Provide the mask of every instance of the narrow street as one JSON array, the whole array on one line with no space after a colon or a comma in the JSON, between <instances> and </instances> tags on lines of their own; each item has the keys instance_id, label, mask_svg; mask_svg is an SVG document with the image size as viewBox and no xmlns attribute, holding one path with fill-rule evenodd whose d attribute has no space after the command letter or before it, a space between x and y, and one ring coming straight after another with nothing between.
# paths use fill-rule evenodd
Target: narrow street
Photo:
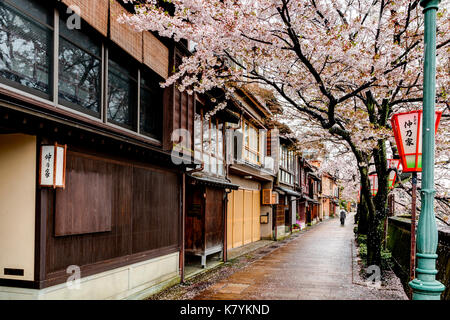
<instances>
[{"instance_id":1,"label":"narrow street","mask_svg":"<svg viewBox=\"0 0 450 320\"><path fill-rule=\"evenodd\" d=\"M323 222L247 266L228 277L210 286L198 295L194 299L303 299L318 299L323 300L338 299L406 299L406 295L399 288L384 290L379 290L367 287L361 283L357 285L355 280L359 276L354 274L352 244L354 223L354 214L350 214L347 218L344 228L340 224L339 219L331 219Z\"/></svg>"}]
</instances>

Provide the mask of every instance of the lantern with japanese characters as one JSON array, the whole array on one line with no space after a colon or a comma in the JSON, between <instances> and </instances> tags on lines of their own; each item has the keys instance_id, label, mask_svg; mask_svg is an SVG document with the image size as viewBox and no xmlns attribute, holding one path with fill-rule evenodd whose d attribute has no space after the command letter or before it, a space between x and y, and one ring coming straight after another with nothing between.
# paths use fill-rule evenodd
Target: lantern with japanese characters
<instances>
[{"instance_id":1,"label":"lantern with japanese characters","mask_svg":"<svg viewBox=\"0 0 450 320\"><path fill-rule=\"evenodd\" d=\"M39 185L42 187L65 188L65 179L66 161L66 157L67 145L60 145L56 143L53 145L41 145L40 158L39 181Z\"/></svg>"},{"instance_id":2,"label":"lantern with japanese characters","mask_svg":"<svg viewBox=\"0 0 450 320\"><path fill-rule=\"evenodd\" d=\"M388 159L387 162L387 167L388 169L392 169L389 173L389 189L393 189L394 187L397 175L397 171L398 171L400 166L400 159ZM397 170L396 172L395 169Z\"/></svg>"},{"instance_id":3,"label":"lantern with japanese characters","mask_svg":"<svg viewBox=\"0 0 450 320\"><path fill-rule=\"evenodd\" d=\"M372 195L372 196L376 196L378 189L378 178L376 174L374 175L369 175L370 188Z\"/></svg>"},{"instance_id":4,"label":"lantern with japanese characters","mask_svg":"<svg viewBox=\"0 0 450 320\"><path fill-rule=\"evenodd\" d=\"M403 168L403 172L422 172L422 110L395 114L391 117L391 122L401 162ZM443 112L437 111L435 118L435 133L437 130L438 126L442 113Z\"/></svg>"}]
</instances>

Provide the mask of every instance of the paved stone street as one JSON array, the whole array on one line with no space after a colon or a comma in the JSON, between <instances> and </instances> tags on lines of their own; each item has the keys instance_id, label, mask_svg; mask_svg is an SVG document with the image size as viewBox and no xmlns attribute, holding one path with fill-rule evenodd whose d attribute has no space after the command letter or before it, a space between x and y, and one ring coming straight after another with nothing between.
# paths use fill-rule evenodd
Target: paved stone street
<instances>
[{"instance_id":1,"label":"paved stone street","mask_svg":"<svg viewBox=\"0 0 450 320\"><path fill-rule=\"evenodd\" d=\"M359 278L357 268L354 262L355 250L352 246L354 222L354 215L350 213L343 228L340 224L339 219L331 219L317 225L289 241L238 271L210 286L193 298L196 299L324 299L403 299L407 298L400 286L377 289L367 287Z\"/></svg>"}]
</instances>

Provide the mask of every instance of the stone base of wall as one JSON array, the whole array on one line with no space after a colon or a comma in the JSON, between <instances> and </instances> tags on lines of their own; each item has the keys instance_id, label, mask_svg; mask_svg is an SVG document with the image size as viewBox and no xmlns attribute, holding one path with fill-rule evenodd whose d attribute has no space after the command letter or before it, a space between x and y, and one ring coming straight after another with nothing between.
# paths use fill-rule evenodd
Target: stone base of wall
<instances>
[{"instance_id":1,"label":"stone base of wall","mask_svg":"<svg viewBox=\"0 0 450 320\"><path fill-rule=\"evenodd\" d=\"M279 240L282 239L288 235L290 233L286 233L286 228L283 224L282 226L277 226L277 236L275 240Z\"/></svg>"},{"instance_id":2,"label":"stone base of wall","mask_svg":"<svg viewBox=\"0 0 450 320\"><path fill-rule=\"evenodd\" d=\"M394 270L396 274L400 279L407 293L409 290L408 281L409 283L410 256L410 232L411 224L410 219L397 217L390 217L388 221L388 237L387 241L388 249L392 252L392 256L395 264ZM437 251L438 257L436 265L438 272L436 279L441 282L447 287L441 297L442 300L450 300L450 233L439 230L439 241Z\"/></svg>"},{"instance_id":3,"label":"stone base of wall","mask_svg":"<svg viewBox=\"0 0 450 320\"><path fill-rule=\"evenodd\" d=\"M115 299L143 299L159 291L180 281L179 270L179 251L171 254L100 273L80 279L79 288L75 287L75 282L71 288L65 283L42 289L41 290L10 287L0 287L0 300L92 300Z\"/></svg>"}]
</instances>

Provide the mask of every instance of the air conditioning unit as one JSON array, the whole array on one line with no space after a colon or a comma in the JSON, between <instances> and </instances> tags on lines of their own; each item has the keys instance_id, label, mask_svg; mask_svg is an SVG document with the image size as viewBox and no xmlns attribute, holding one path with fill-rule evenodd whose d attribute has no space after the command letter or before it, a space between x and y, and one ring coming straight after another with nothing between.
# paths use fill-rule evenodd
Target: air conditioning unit
<instances>
[{"instance_id":1,"label":"air conditioning unit","mask_svg":"<svg viewBox=\"0 0 450 320\"><path fill-rule=\"evenodd\" d=\"M272 190L270 189L262 189L262 204L264 205L268 205L272 204Z\"/></svg>"}]
</instances>

